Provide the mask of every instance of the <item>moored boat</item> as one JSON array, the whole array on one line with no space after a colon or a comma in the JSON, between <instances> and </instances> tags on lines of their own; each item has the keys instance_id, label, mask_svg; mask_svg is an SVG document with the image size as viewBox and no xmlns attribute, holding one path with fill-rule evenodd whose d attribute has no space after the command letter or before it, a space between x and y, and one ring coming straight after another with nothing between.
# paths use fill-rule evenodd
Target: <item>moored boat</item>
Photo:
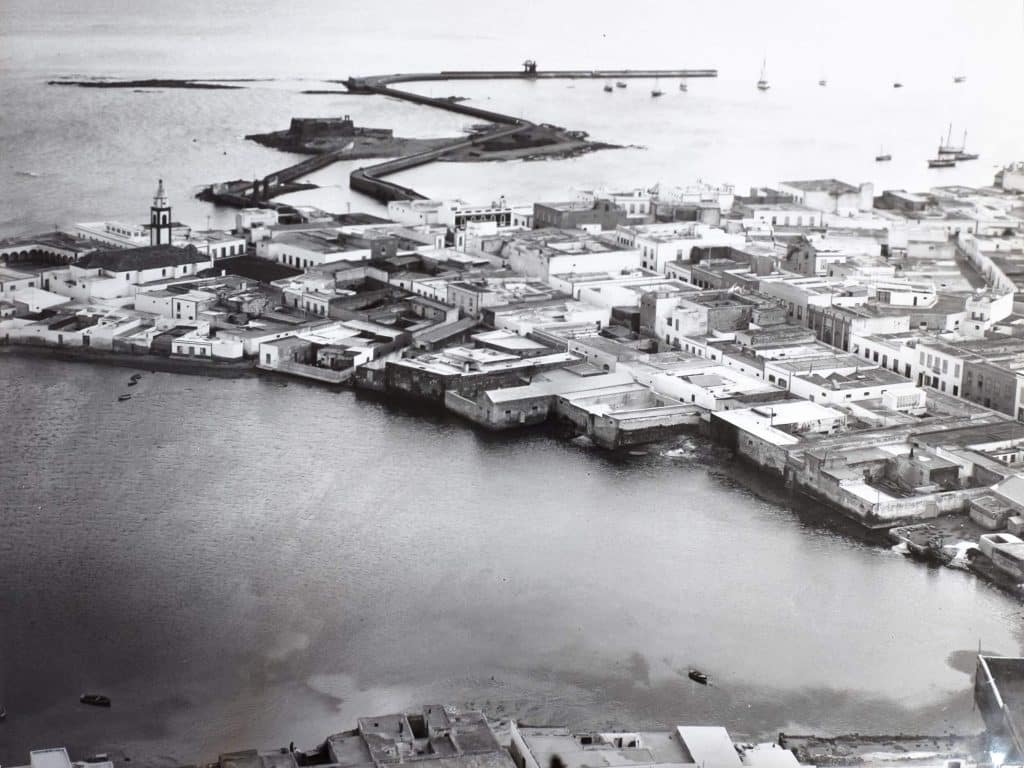
<instances>
[{"instance_id":1,"label":"moored boat","mask_svg":"<svg viewBox=\"0 0 1024 768\"><path fill-rule=\"evenodd\" d=\"M108 696L97 694L82 694L80 697L80 702L88 705L102 707L111 707L111 701Z\"/></svg>"},{"instance_id":2,"label":"moored boat","mask_svg":"<svg viewBox=\"0 0 1024 768\"><path fill-rule=\"evenodd\" d=\"M956 161L953 157L943 156L945 157L937 157L928 160L928 167L931 168L955 167Z\"/></svg>"},{"instance_id":3,"label":"moored boat","mask_svg":"<svg viewBox=\"0 0 1024 768\"><path fill-rule=\"evenodd\" d=\"M655 85L651 92L651 97L659 97L663 95L663 91L659 88L658 80L656 80Z\"/></svg>"},{"instance_id":4,"label":"moored boat","mask_svg":"<svg viewBox=\"0 0 1024 768\"><path fill-rule=\"evenodd\" d=\"M679 91L684 92L688 91L688 84L684 81L679 83Z\"/></svg>"},{"instance_id":5,"label":"moored boat","mask_svg":"<svg viewBox=\"0 0 1024 768\"><path fill-rule=\"evenodd\" d=\"M821 87L826 87L827 85L827 80L823 78L818 81L818 85Z\"/></svg>"},{"instance_id":6,"label":"moored boat","mask_svg":"<svg viewBox=\"0 0 1024 768\"><path fill-rule=\"evenodd\" d=\"M613 92L613 86L610 84L606 83L603 88L605 92L609 93Z\"/></svg>"},{"instance_id":7,"label":"moored boat","mask_svg":"<svg viewBox=\"0 0 1024 768\"><path fill-rule=\"evenodd\" d=\"M688 677L692 680L702 685L708 685L708 676L704 673L700 671L695 669L691 669L688 673Z\"/></svg>"},{"instance_id":8,"label":"moored boat","mask_svg":"<svg viewBox=\"0 0 1024 768\"><path fill-rule=\"evenodd\" d=\"M131 399L132 395L128 393L123 393L125 394L121 394L118 398L119 399L117 400L122 402Z\"/></svg>"},{"instance_id":9,"label":"moored boat","mask_svg":"<svg viewBox=\"0 0 1024 768\"><path fill-rule=\"evenodd\" d=\"M961 146L955 154L955 159L959 161L969 161L978 159L979 155L976 153L967 152L966 148L966 141L967 133L965 130Z\"/></svg>"},{"instance_id":10,"label":"moored boat","mask_svg":"<svg viewBox=\"0 0 1024 768\"><path fill-rule=\"evenodd\" d=\"M875 162L886 162L891 161L892 155L884 151L884 147L880 147L879 153L875 157Z\"/></svg>"},{"instance_id":11,"label":"moored boat","mask_svg":"<svg viewBox=\"0 0 1024 768\"><path fill-rule=\"evenodd\" d=\"M903 88L903 84L899 81L895 81L892 86L894 89L898 89Z\"/></svg>"},{"instance_id":12,"label":"moored boat","mask_svg":"<svg viewBox=\"0 0 1024 768\"><path fill-rule=\"evenodd\" d=\"M623 81L617 81L615 85L618 88L623 88L623 89L627 87L627 83Z\"/></svg>"},{"instance_id":13,"label":"moored boat","mask_svg":"<svg viewBox=\"0 0 1024 768\"><path fill-rule=\"evenodd\" d=\"M940 137L940 141L937 152L939 156L948 155L956 155L965 151L965 145L957 146L952 144L951 139L951 134L952 124L950 123L945 140ZM966 138L966 131L965 133L964 141Z\"/></svg>"},{"instance_id":14,"label":"moored boat","mask_svg":"<svg viewBox=\"0 0 1024 768\"><path fill-rule=\"evenodd\" d=\"M757 82L757 88L762 91L767 91L770 87L770 86L766 78L766 58L763 58L762 66L759 80Z\"/></svg>"}]
</instances>

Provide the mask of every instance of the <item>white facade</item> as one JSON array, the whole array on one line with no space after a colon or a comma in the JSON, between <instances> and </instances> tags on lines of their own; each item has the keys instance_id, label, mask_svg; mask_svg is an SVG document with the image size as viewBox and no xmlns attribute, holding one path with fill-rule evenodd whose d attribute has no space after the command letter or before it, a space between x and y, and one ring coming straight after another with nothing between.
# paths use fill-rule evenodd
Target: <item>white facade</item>
<instances>
[{"instance_id":1,"label":"white facade","mask_svg":"<svg viewBox=\"0 0 1024 768\"><path fill-rule=\"evenodd\" d=\"M258 245L257 255L261 255L261 251L265 250L265 258L289 266L302 269L315 266L343 261L359 261L371 259L371 249L346 249L339 245L337 249L332 249L311 244L305 245L293 240L269 240Z\"/></svg>"},{"instance_id":2,"label":"white facade","mask_svg":"<svg viewBox=\"0 0 1024 768\"><path fill-rule=\"evenodd\" d=\"M779 184L779 190L792 196L795 201L805 206L827 213L837 214L841 216L854 215L861 211L870 211L873 207L874 188L871 183L862 183L859 187L847 188L852 186L830 179L814 182L783 182Z\"/></svg>"},{"instance_id":3,"label":"white facade","mask_svg":"<svg viewBox=\"0 0 1024 768\"><path fill-rule=\"evenodd\" d=\"M744 207L750 213L742 219L745 228L797 227L816 228L822 226L822 212L809 207L802 207L792 204L782 203L777 205L761 204L752 204Z\"/></svg>"},{"instance_id":4,"label":"white facade","mask_svg":"<svg viewBox=\"0 0 1024 768\"><path fill-rule=\"evenodd\" d=\"M242 359L244 350L242 342L235 338L210 335L210 330L208 324L203 323L195 330L175 339L172 343L172 354L177 356L195 358L234 360Z\"/></svg>"},{"instance_id":5,"label":"white facade","mask_svg":"<svg viewBox=\"0 0 1024 768\"><path fill-rule=\"evenodd\" d=\"M1009 191L1024 192L1024 162L1019 162L1010 165L1003 169L1001 174L1002 178L1001 186L1004 190Z\"/></svg>"},{"instance_id":6,"label":"white facade","mask_svg":"<svg viewBox=\"0 0 1024 768\"><path fill-rule=\"evenodd\" d=\"M150 244L150 235L148 229L141 225L134 225L111 221L113 222L89 222L73 224L68 230L69 234L80 239L90 239L99 241L111 246L121 248L131 248L145 246Z\"/></svg>"},{"instance_id":7,"label":"white facade","mask_svg":"<svg viewBox=\"0 0 1024 768\"><path fill-rule=\"evenodd\" d=\"M36 274L9 269L4 267L0 267L0 299L13 300L18 292L31 288L36 288L41 286L41 277Z\"/></svg>"}]
</instances>

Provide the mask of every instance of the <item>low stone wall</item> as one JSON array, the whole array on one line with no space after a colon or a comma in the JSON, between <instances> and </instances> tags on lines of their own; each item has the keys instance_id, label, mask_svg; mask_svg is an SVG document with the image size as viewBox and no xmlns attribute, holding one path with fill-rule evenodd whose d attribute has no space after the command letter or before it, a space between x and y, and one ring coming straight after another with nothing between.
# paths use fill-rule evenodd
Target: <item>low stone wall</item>
<instances>
[{"instance_id":1,"label":"low stone wall","mask_svg":"<svg viewBox=\"0 0 1024 768\"><path fill-rule=\"evenodd\" d=\"M342 384L354 374L355 368L348 368L341 370L336 370L303 364L291 361L280 361L275 368L264 368L261 364L260 368L266 370L274 370L278 372L331 384Z\"/></svg>"}]
</instances>

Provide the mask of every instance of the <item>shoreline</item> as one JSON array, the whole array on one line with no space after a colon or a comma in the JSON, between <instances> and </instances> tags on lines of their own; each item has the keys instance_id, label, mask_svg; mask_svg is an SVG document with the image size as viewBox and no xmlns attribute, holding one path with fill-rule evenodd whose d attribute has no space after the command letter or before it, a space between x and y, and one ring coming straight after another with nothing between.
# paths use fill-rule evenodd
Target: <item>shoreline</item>
<instances>
[{"instance_id":1,"label":"shoreline","mask_svg":"<svg viewBox=\"0 0 1024 768\"><path fill-rule=\"evenodd\" d=\"M259 368L250 359L240 363L165 357L149 354L133 354L73 347L56 347L31 344L0 343L0 357L6 355L73 363L91 363L116 367L230 379L258 377L273 381L300 384L336 391L346 389L368 402L401 409L416 416L451 417L460 424L482 435L493 436L498 434L462 419L442 406L397 392L386 392L354 385L351 379L339 386ZM755 463L735 452L728 452L735 472L727 475L753 495L784 508L795 521L806 521L810 516L817 524L825 524L831 530L872 547L897 552L894 534L909 526L894 525L883 529L864 525L836 505L800 487L789 487L782 479L765 472ZM903 552L904 559L928 568L941 567L971 575L1009 597L1020 599L1024 593L1018 584L993 566L980 552L966 567L930 561L911 552ZM541 434L549 439L569 443L572 439L560 433L556 425L541 424L510 431L514 434ZM729 451L698 427L685 435L705 440L709 449ZM618 460L635 454L637 447L603 451ZM949 515L917 523L923 525L955 520L957 515ZM641 449L647 455L652 451Z\"/></svg>"},{"instance_id":2,"label":"shoreline","mask_svg":"<svg viewBox=\"0 0 1024 768\"><path fill-rule=\"evenodd\" d=\"M0 343L0 357L7 355L75 363L92 363L109 366L190 375L203 375L219 378L241 378L258 373L255 365L250 361L240 364L165 357L149 354L134 354L100 350L88 350L76 347L59 347L25 344Z\"/></svg>"},{"instance_id":3,"label":"shoreline","mask_svg":"<svg viewBox=\"0 0 1024 768\"><path fill-rule=\"evenodd\" d=\"M47 81L47 85L78 87L85 88L154 88L177 89L230 90L239 90L247 87L240 85L226 85L223 80L215 81L150 78L137 80L66 80L56 79ZM236 80L226 82L255 82L255 80Z\"/></svg>"}]
</instances>

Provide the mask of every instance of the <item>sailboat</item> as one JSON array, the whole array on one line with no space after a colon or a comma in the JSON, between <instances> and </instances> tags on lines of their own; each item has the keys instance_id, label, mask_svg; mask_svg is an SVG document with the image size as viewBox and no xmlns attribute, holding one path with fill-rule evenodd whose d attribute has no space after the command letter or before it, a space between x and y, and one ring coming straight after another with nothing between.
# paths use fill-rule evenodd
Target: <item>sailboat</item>
<instances>
[{"instance_id":1,"label":"sailboat","mask_svg":"<svg viewBox=\"0 0 1024 768\"><path fill-rule=\"evenodd\" d=\"M928 168L937 168L954 167L956 163L956 158L947 153L943 153L942 148L943 150L942 138L940 137L939 153L936 157L928 160Z\"/></svg>"},{"instance_id":2,"label":"sailboat","mask_svg":"<svg viewBox=\"0 0 1024 768\"><path fill-rule=\"evenodd\" d=\"M945 141L940 138L940 143L938 147L938 156L951 155L957 155L965 151L965 147L962 145L958 147L951 144L951 136L952 124L950 123Z\"/></svg>"},{"instance_id":3,"label":"sailboat","mask_svg":"<svg viewBox=\"0 0 1024 768\"><path fill-rule=\"evenodd\" d=\"M659 88L659 81L656 79L654 88L652 89L651 94L652 97L659 97L663 95L663 91Z\"/></svg>"},{"instance_id":4,"label":"sailboat","mask_svg":"<svg viewBox=\"0 0 1024 768\"><path fill-rule=\"evenodd\" d=\"M971 153L966 151L966 139L967 133L965 129L960 150L955 154L955 159L959 161L977 160L979 156L977 153Z\"/></svg>"},{"instance_id":5,"label":"sailboat","mask_svg":"<svg viewBox=\"0 0 1024 768\"><path fill-rule=\"evenodd\" d=\"M877 162L886 162L891 161L892 155L884 151L884 147L880 147L879 153L876 155L875 160Z\"/></svg>"},{"instance_id":6,"label":"sailboat","mask_svg":"<svg viewBox=\"0 0 1024 768\"><path fill-rule=\"evenodd\" d=\"M767 91L770 87L768 82L766 78L766 56L762 63L760 78L757 83L757 88L762 91Z\"/></svg>"}]
</instances>

